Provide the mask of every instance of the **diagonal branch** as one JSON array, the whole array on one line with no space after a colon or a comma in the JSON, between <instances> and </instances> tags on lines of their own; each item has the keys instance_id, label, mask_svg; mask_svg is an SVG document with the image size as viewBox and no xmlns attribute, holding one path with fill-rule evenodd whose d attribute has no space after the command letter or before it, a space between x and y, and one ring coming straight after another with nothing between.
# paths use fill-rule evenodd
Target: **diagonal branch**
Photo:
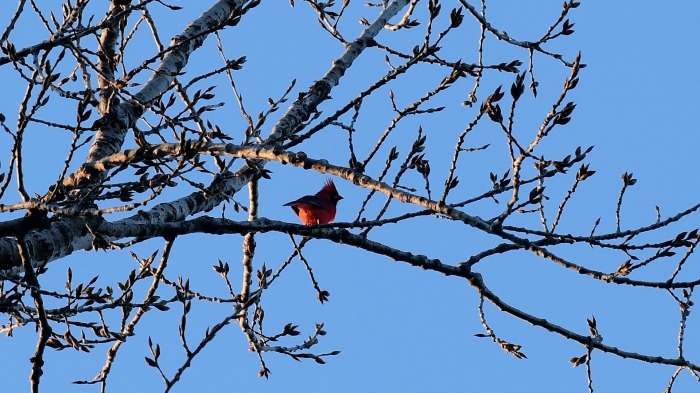
<instances>
[{"instance_id":1,"label":"diagonal branch","mask_svg":"<svg viewBox=\"0 0 700 393\"><path fill-rule=\"evenodd\" d=\"M581 335L541 318L536 317L506 303L488 289L479 273L469 272L469 283L478 290L480 294L490 301L497 307L503 311L517 318L543 328L549 331L560 335L565 338L575 341L589 348L593 348L625 358L636 359L647 363L672 365L682 367L686 367L693 370L700 371L700 366L692 363L682 358L666 358L658 356L645 355L633 352L622 350L616 347L603 344L601 340L595 340L593 337Z\"/></svg>"}]
</instances>

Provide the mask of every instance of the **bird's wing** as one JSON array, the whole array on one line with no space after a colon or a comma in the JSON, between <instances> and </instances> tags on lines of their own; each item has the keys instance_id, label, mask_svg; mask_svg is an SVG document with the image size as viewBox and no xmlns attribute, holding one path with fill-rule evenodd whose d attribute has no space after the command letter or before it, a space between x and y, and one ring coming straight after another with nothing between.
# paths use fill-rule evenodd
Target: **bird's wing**
<instances>
[{"instance_id":1,"label":"bird's wing","mask_svg":"<svg viewBox=\"0 0 700 393\"><path fill-rule=\"evenodd\" d=\"M300 198L294 201L284 204L284 206L291 206L301 204L308 204L313 206L325 208L329 204L325 200L315 195L308 195Z\"/></svg>"}]
</instances>

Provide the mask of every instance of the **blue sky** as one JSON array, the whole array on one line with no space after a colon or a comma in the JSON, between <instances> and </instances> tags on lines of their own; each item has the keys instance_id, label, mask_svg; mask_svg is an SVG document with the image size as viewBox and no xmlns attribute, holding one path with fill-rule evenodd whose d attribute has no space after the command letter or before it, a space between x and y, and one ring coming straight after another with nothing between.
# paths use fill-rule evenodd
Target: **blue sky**
<instances>
[{"instance_id":1,"label":"blue sky","mask_svg":"<svg viewBox=\"0 0 700 393\"><path fill-rule=\"evenodd\" d=\"M567 359L584 354L585 348L504 314L489 304L485 308L489 323L503 339L522 345L528 359L518 360L487 339L473 336L483 332L477 311L478 293L465 282L325 241L314 241L303 250L322 288L331 292L330 302L320 305L302 264L295 260L279 282L265 294L266 325L271 332L289 322L300 325L303 336L312 333L314 323L324 323L328 334L322 338L316 352L343 351L322 365L268 353L265 359L272 372L269 380L257 378L258 362L235 323L227 327L193 364L174 391L306 391L587 392L584 367L572 368ZM554 157L569 154L578 146L596 145L588 160L596 174L582 185L561 222L562 232L587 234L599 216L601 232L614 230L614 211L623 172L633 172L639 182L627 192L622 214L622 229L653 223L656 204L665 218L695 203L695 160L699 75L693 70L700 59L694 44L700 30L696 22L700 6L690 1L663 7L657 2L583 2L570 16L577 32L549 47L571 60L579 50L587 67L580 72L581 81L570 97L578 104L571 121L541 147ZM645 354L675 357L679 311L668 293L591 281L530 254L521 251L490 259L477 266L490 288L510 304L582 334L587 334L586 319L594 315L606 344ZM234 75L252 115L266 109L266 97L279 97L293 78L298 79L292 98L322 76L343 50L319 28L309 7L299 0L293 9L282 2L264 2L222 35L229 58L248 57L244 69ZM149 313L119 354L108 390L158 391L163 386L157 373L145 365L148 335L161 344L165 368L172 373L183 359L176 330L180 315L175 306L169 313ZM456 223L421 217L411 224L373 230L376 239L456 265L494 241ZM169 275L190 277L193 288L224 296L226 288L211 267L220 258L239 270L241 236L192 236L176 239ZM435 186L442 183L456 135L478 110L457 106L473 87L470 77L435 103L456 106L439 117L410 119L389 144L410 145L419 125L428 136L427 158L431 158ZM594 352L592 368L596 392L663 392L674 369ZM261 215L274 219L296 222L291 210L281 205L321 187L326 175L270 163L274 178L261 184ZM536 40L559 14L561 0L554 1L490 3L487 13L493 24L520 40ZM68 265L83 280L99 274L102 285L112 285L136 266L126 250L111 252L79 252L54 264L44 280L60 290ZM105 350L97 349L89 356L69 350L47 353L43 388L54 391L97 391L96 387L66 386L71 380L90 379L100 370ZM516 132L531 136L569 73L554 61L537 54L534 72L541 85L537 101L530 94ZM0 352L7 354L0 374L11 391L26 388L35 333L27 327L0 341ZM368 50L331 94L335 101L353 97L387 69L381 52ZM503 151L468 154L459 192L469 196L488 188L488 172L504 173L510 163L496 160ZM363 157L389 121L385 89L374 99L365 100L366 115L360 118L358 147ZM65 158L54 146L64 146L70 138L36 126L28 136L27 162L38 159L57 167ZM317 140L299 147L312 157L347 164L346 134L336 128L320 134ZM259 237L256 263L277 268L293 249L287 235L270 233ZM226 82L216 87L217 99L226 102L224 109L210 115L212 120L239 141L244 124ZM420 67L393 87L398 102L405 106L425 92L420 88L445 76ZM154 17L163 24L162 40L176 34L205 7L178 1L185 9L175 14L153 7ZM206 329L228 313L222 307L195 303L188 319L189 338L194 343ZM340 179L335 182L344 199L340 204L336 221L353 221L366 192ZM563 250L561 254L603 271L614 271L622 261L586 247ZM453 40L444 50L456 52L466 62L475 62L477 23L465 12L463 42ZM193 56L184 79L202 73L220 62L213 39ZM505 47L491 36L486 41L485 63L527 58L525 53ZM31 167L28 171L29 192L43 193L58 173ZM485 77L479 96L482 100L499 85L509 88L513 75L493 73ZM467 145L503 142L491 124L482 123ZM357 17L346 19L344 34L349 40L359 34L358 16L372 20L377 10L357 7ZM574 173L547 188L553 200L564 196ZM683 372L673 392L697 391L697 381ZM468 208L468 213L486 218L503 207L484 204ZM158 239L133 248L141 258L164 246ZM0 110L10 118L19 97L0 96ZM639 279L667 278L668 265L641 272ZM17 48L34 42L44 35L14 33ZM696 342L698 330L692 313L689 319L688 343ZM694 228L698 220L690 218L665 235ZM138 63L153 51L146 46L126 62ZM697 350L688 344L685 357L697 364ZM319 108L329 115L336 109L331 101ZM391 215L413 208L392 204ZM685 278L697 277L698 269L691 266ZM1 200L5 204L17 201L12 193ZM376 177L386 150L371 174ZM443 13L456 6L444 0ZM229 218L245 219L228 208ZM390 39L392 33L385 31L377 39ZM413 186L421 187L420 179L413 174ZM3 66L0 79L12 74ZM276 117L271 118L263 132L268 132ZM415 45L406 38L405 49ZM24 87L10 84L8 91ZM374 200L375 210L384 200Z\"/></svg>"}]
</instances>

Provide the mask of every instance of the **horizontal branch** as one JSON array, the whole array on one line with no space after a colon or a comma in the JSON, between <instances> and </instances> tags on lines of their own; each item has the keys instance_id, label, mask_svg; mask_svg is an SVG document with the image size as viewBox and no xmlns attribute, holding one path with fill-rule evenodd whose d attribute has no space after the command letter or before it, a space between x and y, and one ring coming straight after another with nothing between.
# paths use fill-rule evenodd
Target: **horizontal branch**
<instances>
[{"instance_id":1,"label":"horizontal branch","mask_svg":"<svg viewBox=\"0 0 700 393\"><path fill-rule=\"evenodd\" d=\"M218 235L233 234L263 233L273 231L330 240L337 243L351 245L373 253L385 256L398 261L406 262L413 266L428 270L437 271L449 276L460 276L465 277L462 268L445 264L439 260L422 255L417 255L394 248L372 240L344 229L335 229L333 224L310 226L288 223L264 218L260 218L250 221L236 221L227 219L204 216L185 221L172 223L143 223L139 224L111 223L105 222L96 229L99 233L120 238L135 238L172 237L194 233L202 233Z\"/></svg>"},{"instance_id":2,"label":"horizontal branch","mask_svg":"<svg viewBox=\"0 0 700 393\"><path fill-rule=\"evenodd\" d=\"M396 189L386 184L373 180L371 177L344 167L331 164L326 160L309 158L305 153L301 152L296 153L287 151L278 146L271 147L263 146L242 146L234 144L207 143L195 148L201 153L222 156L228 156L265 161L274 161L338 176L350 181L357 185L380 192L400 201L417 205L487 231L492 231L491 225L478 217L469 215L460 211L453 207L418 195ZM182 144L174 143L166 143L145 148L127 150L105 158L89 165L92 171L105 171L129 163L136 163L144 160L167 155L176 155L185 154L181 150Z\"/></svg>"}]
</instances>

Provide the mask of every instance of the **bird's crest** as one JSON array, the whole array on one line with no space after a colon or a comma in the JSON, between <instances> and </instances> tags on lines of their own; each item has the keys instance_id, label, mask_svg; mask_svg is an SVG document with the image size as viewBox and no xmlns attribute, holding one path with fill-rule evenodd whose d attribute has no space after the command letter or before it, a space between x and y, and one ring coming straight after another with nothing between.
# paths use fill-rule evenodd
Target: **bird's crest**
<instances>
[{"instance_id":1,"label":"bird's crest","mask_svg":"<svg viewBox=\"0 0 700 393\"><path fill-rule=\"evenodd\" d=\"M332 179L327 179L327 180L323 187L321 191L338 194L338 192L336 188Z\"/></svg>"},{"instance_id":2,"label":"bird's crest","mask_svg":"<svg viewBox=\"0 0 700 393\"><path fill-rule=\"evenodd\" d=\"M328 179L324 185L324 187L315 195L321 196L325 195L332 200L334 204L343 198L338 192L332 180L333 179Z\"/></svg>"}]
</instances>

